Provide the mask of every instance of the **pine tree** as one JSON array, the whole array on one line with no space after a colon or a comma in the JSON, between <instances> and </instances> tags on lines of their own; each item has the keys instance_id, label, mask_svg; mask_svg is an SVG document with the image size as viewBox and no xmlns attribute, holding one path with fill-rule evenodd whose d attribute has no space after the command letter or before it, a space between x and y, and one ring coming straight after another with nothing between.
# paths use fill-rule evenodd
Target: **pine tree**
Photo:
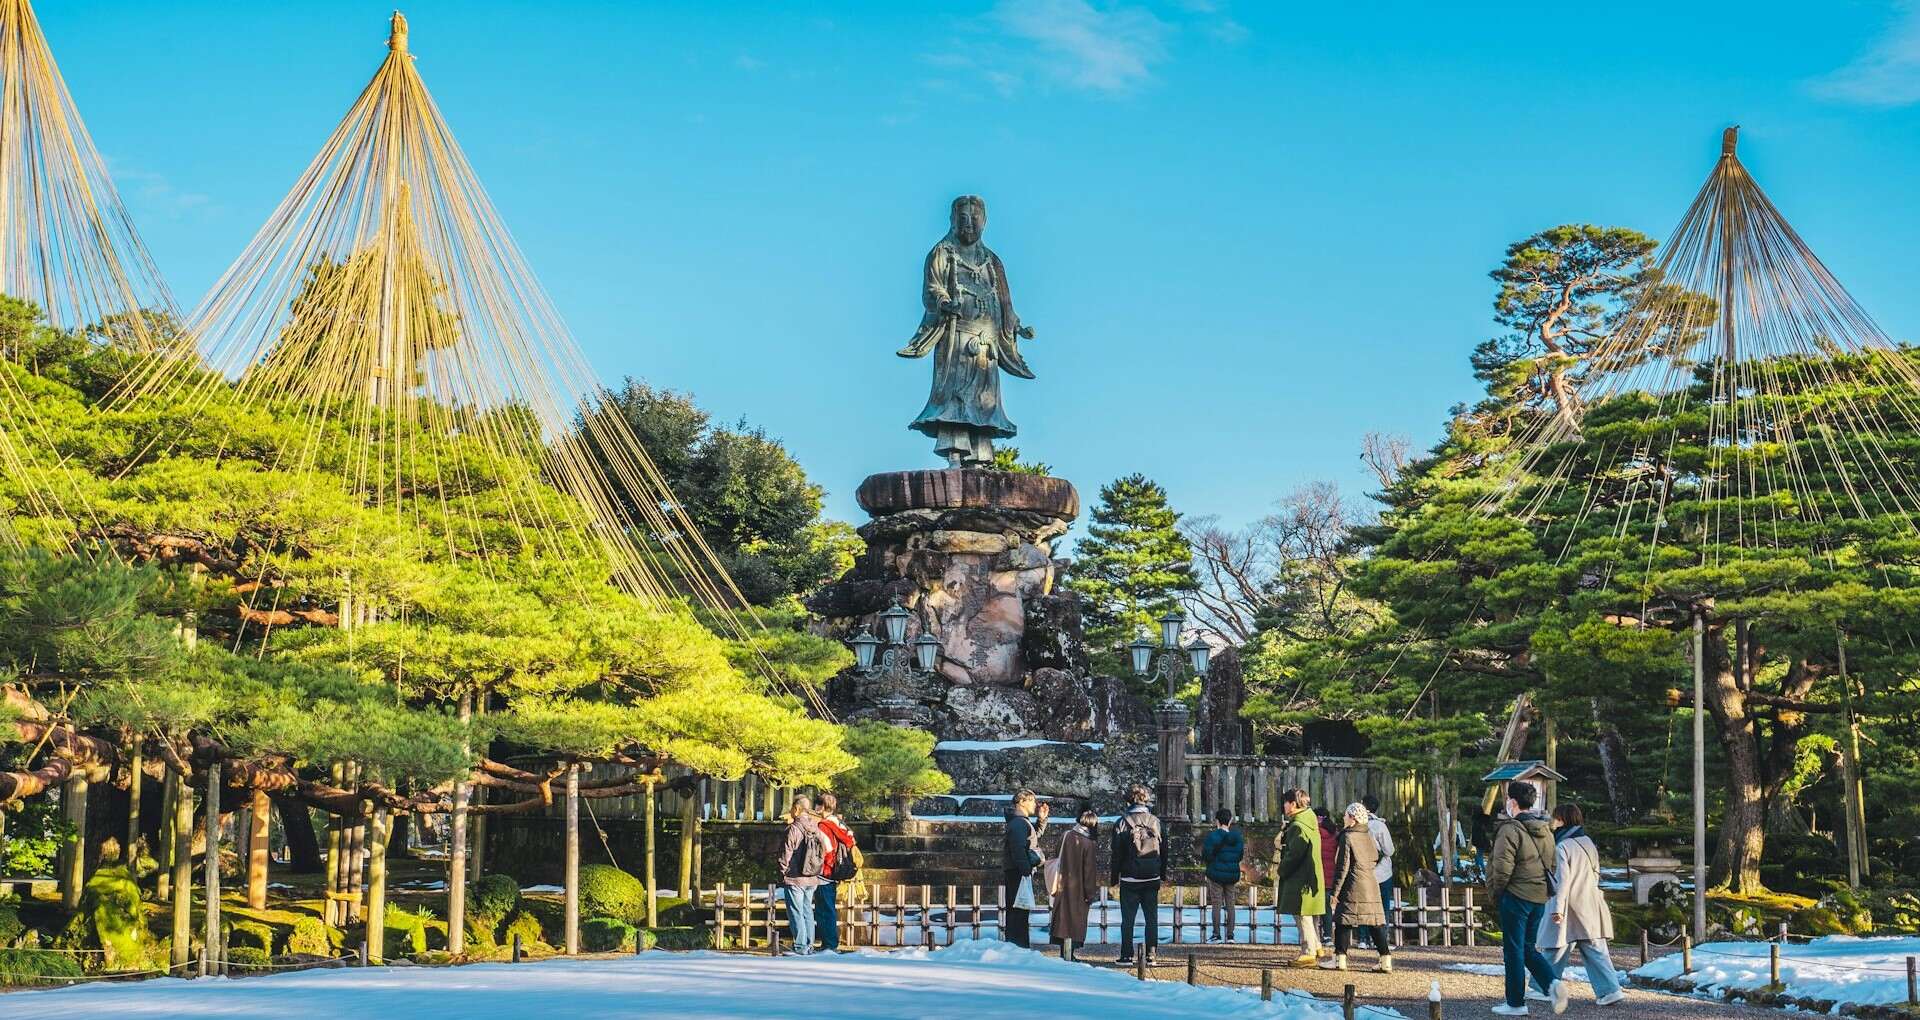
<instances>
[{"instance_id":1,"label":"pine tree","mask_svg":"<svg viewBox=\"0 0 1920 1020\"><path fill-rule=\"evenodd\" d=\"M1181 515L1170 506L1165 488L1137 472L1103 487L1086 538L1077 543L1067 585L1080 596L1088 644L1099 667L1120 672L1121 649L1142 626L1157 634L1156 618L1177 605L1182 595L1195 589L1191 546L1178 527Z\"/></svg>"}]
</instances>

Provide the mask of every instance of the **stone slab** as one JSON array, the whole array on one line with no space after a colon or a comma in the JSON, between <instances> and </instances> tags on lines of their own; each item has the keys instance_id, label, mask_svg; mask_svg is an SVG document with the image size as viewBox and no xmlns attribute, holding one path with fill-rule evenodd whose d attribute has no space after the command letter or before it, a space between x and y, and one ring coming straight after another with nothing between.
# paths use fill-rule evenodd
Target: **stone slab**
<instances>
[{"instance_id":1,"label":"stone slab","mask_svg":"<svg viewBox=\"0 0 1920 1020\"><path fill-rule=\"evenodd\" d=\"M1069 481L1048 476L969 469L892 471L868 476L855 493L860 506L876 517L908 511L968 508L1027 511L1070 521L1079 514L1078 493Z\"/></svg>"}]
</instances>

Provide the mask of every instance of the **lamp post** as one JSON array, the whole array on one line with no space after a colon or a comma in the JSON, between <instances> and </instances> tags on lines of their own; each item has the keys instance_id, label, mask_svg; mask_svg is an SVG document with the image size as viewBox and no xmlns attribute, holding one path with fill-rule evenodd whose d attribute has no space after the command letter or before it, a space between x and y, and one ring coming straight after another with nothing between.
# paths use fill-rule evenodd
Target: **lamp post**
<instances>
[{"instance_id":1,"label":"lamp post","mask_svg":"<svg viewBox=\"0 0 1920 1020\"><path fill-rule=\"evenodd\" d=\"M1186 755L1191 714L1177 696L1178 687L1190 675L1204 678L1209 664L1211 647L1197 637L1183 649L1178 640L1188 618L1176 608L1159 618L1160 640L1157 647L1143 627L1138 637L1127 646L1134 674L1165 686L1166 698L1153 710L1159 737L1159 781L1156 793L1162 818L1187 818Z\"/></svg>"},{"instance_id":2,"label":"lamp post","mask_svg":"<svg viewBox=\"0 0 1920 1020\"><path fill-rule=\"evenodd\" d=\"M856 668L860 674L871 679L903 681L915 676L932 674L937 666L941 649L940 640L925 632L911 642L905 640L907 624L913 614L896 602L879 616L886 639L882 640L865 627L849 641L856 655Z\"/></svg>"}]
</instances>

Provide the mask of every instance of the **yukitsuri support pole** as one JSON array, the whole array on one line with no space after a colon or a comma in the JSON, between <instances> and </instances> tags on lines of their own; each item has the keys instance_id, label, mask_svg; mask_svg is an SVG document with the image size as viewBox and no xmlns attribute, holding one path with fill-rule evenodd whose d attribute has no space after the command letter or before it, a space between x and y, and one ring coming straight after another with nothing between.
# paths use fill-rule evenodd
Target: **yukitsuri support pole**
<instances>
[{"instance_id":1,"label":"yukitsuri support pole","mask_svg":"<svg viewBox=\"0 0 1920 1020\"><path fill-rule=\"evenodd\" d=\"M1694 680L1692 718L1693 758L1693 785L1692 792L1694 823L1693 841L1694 875L1692 938L1704 941L1707 933L1706 899L1707 883L1707 849L1704 705L1706 626L1705 610L1696 609L1694 617Z\"/></svg>"},{"instance_id":2,"label":"yukitsuri support pole","mask_svg":"<svg viewBox=\"0 0 1920 1020\"><path fill-rule=\"evenodd\" d=\"M168 766L167 780L173 790L172 813L169 824L171 866L172 922L171 967L183 976L190 961L192 878L191 842L194 814L192 790L186 779Z\"/></svg>"},{"instance_id":3,"label":"yukitsuri support pole","mask_svg":"<svg viewBox=\"0 0 1920 1020\"><path fill-rule=\"evenodd\" d=\"M205 825L205 927L202 958L202 976L209 974L210 961L215 958L220 942L220 881L219 866L220 844L220 762L216 759L209 763L207 774Z\"/></svg>"},{"instance_id":4,"label":"yukitsuri support pole","mask_svg":"<svg viewBox=\"0 0 1920 1020\"><path fill-rule=\"evenodd\" d=\"M357 818L346 834L346 902L349 920L361 920L364 916L364 905L363 901L364 855L367 834L365 817ZM364 768L358 764L351 766L353 781L357 787L364 775Z\"/></svg>"},{"instance_id":5,"label":"yukitsuri support pole","mask_svg":"<svg viewBox=\"0 0 1920 1020\"><path fill-rule=\"evenodd\" d=\"M269 863L269 829L271 813L271 801L265 790L255 789L251 795L248 812L247 903L250 909L265 910L266 904Z\"/></svg>"},{"instance_id":6,"label":"yukitsuri support pole","mask_svg":"<svg viewBox=\"0 0 1920 1020\"><path fill-rule=\"evenodd\" d=\"M468 876L470 881L476 882L485 874L484 870L488 823L488 816L484 813L477 813L472 810L473 805L487 803L487 787L470 787L468 799L470 819L469 823ZM482 716L487 713L487 696L483 691L475 699L474 714Z\"/></svg>"},{"instance_id":7,"label":"yukitsuri support pole","mask_svg":"<svg viewBox=\"0 0 1920 1020\"><path fill-rule=\"evenodd\" d=\"M171 895L173 857L173 824L176 782L172 768L162 765L162 803L156 831L156 840L153 851L158 869L156 880L156 892L160 902L169 902Z\"/></svg>"},{"instance_id":8,"label":"yukitsuri support pole","mask_svg":"<svg viewBox=\"0 0 1920 1020\"><path fill-rule=\"evenodd\" d=\"M392 816L389 809L382 807L374 809L369 820L368 857L366 874L368 923L366 927L367 938L365 943L370 960L377 962L385 960L385 919L387 902L387 856L392 827Z\"/></svg>"},{"instance_id":9,"label":"yukitsuri support pole","mask_svg":"<svg viewBox=\"0 0 1920 1020\"><path fill-rule=\"evenodd\" d=\"M447 886L448 904L448 948L452 955L459 956L465 953L465 932L467 871L468 801L471 785L463 781L456 781L453 788L453 807L451 820ZM472 717L472 698L470 692L462 692L458 704L458 716L464 732ZM462 752L468 751L467 741L463 735Z\"/></svg>"},{"instance_id":10,"label":"yukitsuri support pole","mask_svg":"<svg viewBox=\"0 0 1920 1020\"><path fill-rule=\"evenodd\" d=\"M656 834L657 815L656 810L657 784L651 781L646 784L643 815L645 828L644 845L646 905L645 915L647 928L658 928L658 896ZM644 942L643 935L639 941Z\"/></svg>"},{"instance_id":11,"label":"yukitsuri support pole","mask_svg":"<svg viewBox=\"0 0 1920 1020\"><path fill-rule=\"evenodd\" d=\"M344 890L345 821L343 816L328 814L327 819L328 840L327 844L323 907L323 922L338 927L345 927L344 902L340 897ZM337 762L331 766L330 774L334 787L339 788L344 785L346 777L344 764Z\"/></svg>"},{"instance_id":12,"label":"yukitsuri support pole","mask_svg":"<svg viewBox=\"0 0 1920 1020\"><path fill-rule=\"evenodd\" d=\"M577 955L579 951L579 776L577 764L570 764L566 770L565 793L565 886L563 915L565 951L566 955Z\"/></svg>"},{"instance_id":13,"label":"yukitsuri support pole","mask_svg":"<svg viewBox=\"0 0 1920 1020\"><path fill-rule=\"evenodd\" d=\"M143 841L141 801L143 796L144 762L142 738L135 736L129 759L129 801L127 833L123 846L123 860L128 867L129 873L137 876L139 872L139 854Z\"/></svg>"},{"instance_id":14,"label":"yukitsuri support pole","mask_svg":"<svg viewBox=\"0 0 1920 1020\"><path fill-rule=\"evenodd\" d=\"M76 776L67 783L63 792L64 815L76 834L63 848L59 857L61 898L63 908L70 913L78 908L85 883L85 850L87 843L86 820L89 783L84 777Z\"/></svg>"}]
</instances>

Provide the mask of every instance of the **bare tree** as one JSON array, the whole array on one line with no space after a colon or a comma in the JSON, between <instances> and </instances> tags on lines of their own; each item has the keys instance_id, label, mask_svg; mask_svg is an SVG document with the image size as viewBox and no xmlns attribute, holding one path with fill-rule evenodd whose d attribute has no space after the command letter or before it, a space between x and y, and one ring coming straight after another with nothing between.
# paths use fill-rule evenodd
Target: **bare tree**
<instances>
[{"instance_id":1,"label":"bare tree","mask_svg":"<svg viewBox=\"0 0 1920 1020\"><path fill-rule=\"evenodd\" d=\"M1360 458L1375 475L1383 489L1392 487L1407 465L1409 458L1410 440L1402 435L1370 431L1363 438Z\"/></svg>"},{"instance_id":2,"label":"bare tree","mask_svg":"<svg viewBox=\"0 0 1920 1020\"><path fill-rule=\"evenodd\" d=\"M1279 502L1274 512L1243 530L1228 529L1213 518L1194 519L1185 530L1195 554L1195 574L1201 585L1189 600L1195 613L1236 644L1247 642L1263 627L1275 627L1293 636L1343 631L1346 572L1343 543L1350 530L1363 521L1333 483L1317 482L1300 487Z\"/></svg>"}]
</instances>

